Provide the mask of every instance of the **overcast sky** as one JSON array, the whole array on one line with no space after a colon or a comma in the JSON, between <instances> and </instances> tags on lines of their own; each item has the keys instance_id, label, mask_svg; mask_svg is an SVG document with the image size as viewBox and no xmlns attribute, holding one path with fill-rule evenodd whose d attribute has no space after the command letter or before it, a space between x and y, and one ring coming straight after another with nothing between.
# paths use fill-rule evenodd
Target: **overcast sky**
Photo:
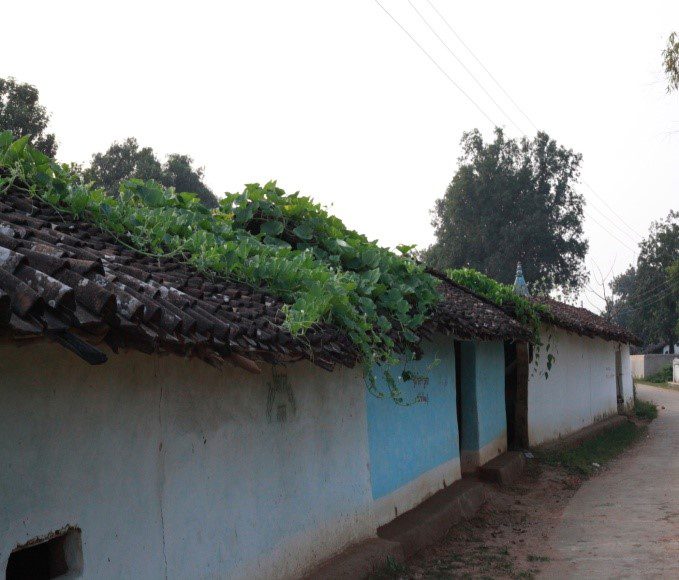
<instances>
[{"instance_id":1,"label":"overcast sky","mask_svg":"<svg viewBox=\"0 0 679 580\"><path fill-rule=\"evenodd\" d=\"M298 190L329 206L346 224L389 246L409 242L425 248L433 239L429 212L456 170L461 132L477 127L490 137L493 125L432 63L373 0L278 0L211 2L134 1L90 2L14 2L3 6L3 48L0 54L0 74L36 85L51 115L61 160L84 162L114 141L133 136L162 155L173 152L188 153L205 168L207 184L217 192L240 190L244 183L274 179L286 190ZM599 195L582 185L588 204L585 231L591 245L586 264L619 273L635 258L637 233L646 234L650 222L679 207L679 97L666 95L660 53L671 30L679 29L679 2L523 2L491 1L459 2L432 0L433 4L533 122L560 143L584 154L583 178ZM450 76L508 135L535 134L533 126L501 93L425 0L411 0L451 49L469 67L521 130L505 117L427 27L406 0L380 0ZM601 198L619 214L627 226L611 213Z\"/></svg>"}]
</instances>

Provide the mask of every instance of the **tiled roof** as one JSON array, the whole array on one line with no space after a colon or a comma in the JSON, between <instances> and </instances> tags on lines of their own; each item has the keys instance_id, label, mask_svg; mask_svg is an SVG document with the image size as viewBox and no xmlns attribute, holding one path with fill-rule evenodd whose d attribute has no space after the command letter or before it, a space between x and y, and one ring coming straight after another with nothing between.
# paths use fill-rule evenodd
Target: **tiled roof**
<instances>
[{"instance_id":1,"label":"tiled roof","mask_svg":"<svg viewBox=\"0 0 679 580\"><path fill-rule=\"evenodd\" d=\"M93 363L106 361L106 357L92 345L103 340L115 351L126 347L146 352L164 352L194 355L214 363L225 357L254 371L252 360L284 361L308 358L328 370L336 363L352 366L357 360L357 353L348 338L335 327L319 325L310 329L301 341L282 328L281 301L259 290L218 278L209 278L175 259L150 257L131 250L93 224L60 214L40 200L14 191L0 197L0 333L14 339L45 334Z\"/></svg>"},{"instance_id":2,"label":"tiled roof","mask_svg":"<svg viewBox=\"0 0 679 580\"><path fill-rule=\"evenodd\" d=\"M0 336L14 340L42 336L56 341L93 364L104 362L107 357L96 345L104 341L115 351L129 347L146 353L159 352L196 356L215 364L226 358L250 370L258 371L255 361L284 362L306 358L329 370L337 363L352 367L358 360L358 351L342 331L330 325L315 325L301 338L295 337L283 328L282 301L261 290L221 278L208 276L173 258L157 258L134 251L92 223L59 212L37 198L13 190L0 197ZM445 298L422 331L425 335L433 330L448 332L460 338L494 339L527 337L526 329L498 308L445 279L440 287Z\"/></svg>"},{"instance_id":3,"label":"tiled roof","mask_svg":"<svg viewBox=\"0 0 679 580\"><path fill-rule=\"evenodd\" d=\"M441 280L440 291L444 296L444 300L438 304L433 320L439 330L449 333L460 339L501 340L507 339L524 340L530 340L531 334L529 330L512 317L484 297L476 294L452 281L443 274L433 270L427 271Z\"/></svg>"},{"instance_id":4,"label":"tiled roof","mask_svg":"<svg viewBox=\"0 0 679 580\"><path fill-rule=\"evenodd\" d=\"M545 317L547 322L581 335L592 337L599 337L607 340L616 341L640 346L641 340L620 326L584 308L569 305L547 297L535 297L531 300L548 307L550 314Z\"/></svg>"}]
</instances>

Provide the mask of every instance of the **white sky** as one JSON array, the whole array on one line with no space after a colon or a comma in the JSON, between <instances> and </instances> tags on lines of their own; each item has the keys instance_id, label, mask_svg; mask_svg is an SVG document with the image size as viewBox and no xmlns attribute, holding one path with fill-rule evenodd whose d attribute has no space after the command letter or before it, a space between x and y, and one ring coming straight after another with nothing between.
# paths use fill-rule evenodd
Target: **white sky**
<instances>
[{"instance_id":1,"label":"white sky","mask_svg":"<svg viewBox=\"0 0 679 580\"><path fill-rule=\"evenodd\" d=\"M91 2L13 2L3 6L3 49L0 53L0 74L37 85L51 115L61 160L84 162L114 141L133 136L162 155L173 152L188 153L206 169L206 181L217 192L241 190L243 183L276 179L285 190L298 190L329 206L346 224L389 246L412 242L424 247L433 241L429 212L456 170L461 132L477 127L490 137L493 125L463 96L372 0L273 0L214 2L133 1ZM651 221L679 207L679 132L679 97L666 95L660 53L671 30L679 29L679 2L488 1L460 2L433 0L435 5L532 120L558 142L584 154L583 178L635 231L645 234ZM585 231L591 245L587 263L618 274L635 258L638 236L619 222L589 189L581 188L588 201ZM419 19L406 0L381 0L463 89L512 137L519 134ZM462 58L526 134L535 131L487 77L424 0L413 0L454 52ZM624 246L592 220L597 220L631 248ZM615 220L622 232L592 207Z\"/></svg>"}]
</instances>

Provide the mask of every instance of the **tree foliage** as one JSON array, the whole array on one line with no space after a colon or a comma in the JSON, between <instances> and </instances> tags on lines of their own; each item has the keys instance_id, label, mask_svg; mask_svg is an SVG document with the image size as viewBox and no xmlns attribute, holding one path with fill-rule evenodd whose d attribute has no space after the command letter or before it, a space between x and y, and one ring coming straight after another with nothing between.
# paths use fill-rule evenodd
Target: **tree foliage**
<instances>
[{"instance_id":1,"label":"tree foliage","mask_svg":"<svg viewBox=\"0 0 679 580\"><path fill-rule=\"evenodd\" d=\"M517 261L521 261L534 289L547 291L558 288L567 293L581 287L585 280L584 258L589 244L583 238L582 220L584 200L573 188L579 176L581 155L559 145L546 134L540 131L534 139L507 139L501 129L496 129L494 142L486 143L478 130L465 133L461 141L463 153L459 160L460 165L442 199L437 200L433 213L436 241L424 254L424 259L436 268L473 268L503 283L512 283Z\"/></svg>"},{"instance_id":2,"label":"tree foliage","mask_svg":"<svg viewBox=\"0 0 679 580\"><path fill-rule=\"evenodd\" d=\"M307 197L286 193L274 183L248 185L242 193L227 194L212 211L200 203L194 194L167 188L156 182L133 179L121 182L119 197L112 197L84 182L65 165L59 165L28 146L25 138L13 143L9 133L0 134L0 193L10 187L19 187L64 211L86 217L130 247L159 256L172 255L207 273L215 273L262 288L283 299L287 303L285 325L292 333L299 335L316 323L327 322L343 329L356 346L368 371L369 385L374 387L374 376L369 372L375 362L396 363L398 351L417 351L419 340L417 332L438 300L437 281L407 255L408 247L402 247L400 257L352 230ZM390 394L398 401L397 389Z\"/></svg>"},{"instance_id":3,"label":"tree foliage","mask_svg":"<svg viewBox=\"0 0 679 580\"><path fill-rule=\"evenodd\" d=\"M104 189L112 196L119 196L121 184L131 179L152 180L181 192L188 192L197 195L203 204L210 208L217 208L218 201L215 195L203 182L203 168L193 168L193 159L187 155L177 154L170 154L164 164L160 162L151 147L140 147L135 138L129 138L121 142L114 142L105 153L94 154L90 165L84 172L85 179Z\"/></svg>"},{"instance_id":4,"label":"tree foliage","mask_svg":"<svg viewBox=\"0 0 679 580\"><path fill-rule=\"evenodd\" d=\"M57 144L54 134L45 132L50 118L44 106L39 103L39 92L37 88L27 83L20 83L11 77L7 79L0 78L0 132L9 130L15 138L30 135L33 146L40 151L50 157L54 157L57 150Z\"/></svg>"},{"instance_id":5,"label":"tree foliage","mask_svg":"<svg viewBox=\"0 0 679 580\"><path fill-rule=\"evenodd\" d=\"M667 93L678 90L679 90L679 39L676 32L672 32L669 37L666 47L662 52L664 70L667 78Z\"/></svg>"},{"instance_id":6,"label":"tree foliage","mask_svg":"<svg viewBox=\"0 0 679 580\"><path fill-rule=\"evenodd\" d=\"M610 313L614 320L639 336L648 347L656 344L673 345L678 341L679 331L679 211L671 211L666 218L652 224L648 236L640 244L640 252L636 264L614 279L611 284L614 299L609 309Z\"/></svg>"}]
</instances>

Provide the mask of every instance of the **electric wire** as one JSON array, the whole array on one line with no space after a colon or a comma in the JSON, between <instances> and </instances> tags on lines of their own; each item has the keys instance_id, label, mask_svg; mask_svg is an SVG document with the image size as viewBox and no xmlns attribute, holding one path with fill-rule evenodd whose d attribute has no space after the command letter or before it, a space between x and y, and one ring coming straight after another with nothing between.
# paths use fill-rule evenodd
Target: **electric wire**
<instances>
[{"instance_id":1,"label":"electric wire","mask_svg":"<svg viewBox=\"0 0 679 580\"><path fill-rule=\"evenodd\" d=\"M477 102L459 85L431 55L397 19L383 6L379 0L374 0L375 2L387 15L411 40L427 57L439 70L484 116L493 126L498 126L493 120Z\"/></svg>"},{"instance_id":2,"label":"electric wire","mask_svg":"<svg viewBox=\"0 0 679 580\"><path fill-rule=\"evenodd\" d=\"M525 117L535 130L539 130L537 126L484 64L456 31L445 17L436 7L431 0L426 0L429 5L460 43L481 67L518 111ZM637 238L627 235L636 242L644 237L628 224L589 183L583 180L582 182L608 209L627 229L633 233ZM518 130L519 126L502 108L498 106L500 110ZM430 28L432 29L430 25L413 5L411 0L408 0L410 4ZM452 51L445 43L436 32L432 31L437 37L456 58ZM480 83L465 66L465 69L479 85ZM614 226L615 225L613 221L608 218ZM488 93L484 87L484 92Z\"/></svg>"},{"instance_id":3,"label":"electric wire","mask_svg":"<svg viewBox=\"0 0 679 580\"><path fill-rule=\"evenodd\" d=\"M592 221L600 227L616 240L623 246L635 254L637 250L633 248L619 238L609 230L606 227L593 217L591 213L585 216Z\"/></svg>"},{"instance_id":4,"label":"electric wire","mask_svg":"<svg viewBox=\"0 0 679 580\"><path fill-rule=\"evenodd\" d=\"M654 305L660 302L668 297L678 290L671 289L667 292L661 293L654 298L656 299L635 302L633 306L630 306L626 304L622 305L618 311L618 314L622 312L627 313L635 312L639 310L643 307L644 308Z\"/></svg>"},{"instance_id":5,"label":"electric wire","mask_svg":"<svg viewBox=\"0 0 679 580\"><path fill-rule=\"evenodd\" d=\"M601 195L599 195L589 183L583 180L582 182L603 204L610 210L612 214L616 216L620 221L626 227L640 239L645 237L632 228L606 201Z\"/></svg>"},{"instance_id":6,"label":"electric wire","mask_svg":"<svg viewBox=\"0 0 679 580\"><path fill-rule=\"evenodd\" d=\"M408 0L408 2L411 7L429 29L446 49L463 68L504 116L509 120L520 133L523 133L523 130L495 99L469 68L466 65L455 53L436 31L427 19L418 9L415 5L412 0Z\"/></svg>"},{"instance_id":7,"label":"electric wire","mask_svg":"<svg viewBox=\"0 0 679 580\"><path fill-rule=\"evenodd\" d=\"M379 0L374 0L387 16L397 25L437 68L483 115L493 126L498 126L490 116L447 72L443 67L391 13ZM523 132L516 121L501 107L477 77L473 74L436 31L430 23L416 7L411 0L407 0L410 6L446 49L457 61L491 100L505 117L521 132ZM537 126L513 99L466 43L462 39L445 18L436 8L431 1L426 1L461 43L518 110L537 131ZM588 212L586 216L619 243L634 254L638 251L628 245ZM602 201L615 217L632 232L641 239L642 236L627 224L594 189L591 185L583 180L583 184L590 189L595 196ZM634 243L636 239L619 226L599 208L591 204L590 207L596 211L614 227Z\"/></svg>"},{"instance_id":8,"label":"electric wire","mask_svg":"<svg viewBox=\"0 0 679 580\"><path fill-rule=\"evenodd\" d=\"M431 0L427 0L429 5L465 48L505 95L514 106L528 121L537 132L539 130L535 123L531 119L514 100L487 68L460 36L453 28L445 17L440 13Z\"/></svg>"},{"instance_id":9,"label":"electric wire","mask_svg":"<svg viewBox=\"0 0 679 580\"><path fill-rule=\"evenodd\" d=\"M588 204L588 208L593 210L597 212L600 216L608 221L612 227L616 229L620 234L625 236L630 241L635 245L639 243L639 239L633 236L625 229L616 224L610 217L599 208L595 205L590 200Z\"/></svg>"}]
</instances>

